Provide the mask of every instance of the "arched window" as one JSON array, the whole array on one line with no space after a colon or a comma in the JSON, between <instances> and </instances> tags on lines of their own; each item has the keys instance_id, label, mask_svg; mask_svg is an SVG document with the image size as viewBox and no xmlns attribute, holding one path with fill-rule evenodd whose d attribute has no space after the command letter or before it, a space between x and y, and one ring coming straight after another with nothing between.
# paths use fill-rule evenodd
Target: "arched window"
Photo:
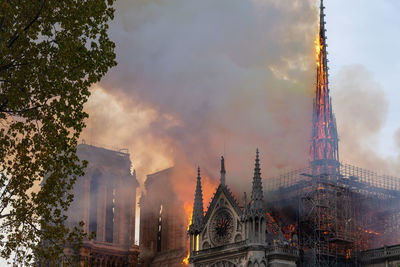
<instances>
[{"instance_id":1,"label":"arched window","mask_svg":"<svg viewBox=\"0 0 400 267\"><path fill-rule=\"evenodd\" d=\"M162 239L162 219L163 205L160 205L158 217L158 221L157 244L157 251L159 252L161 251Z\"/></svg>"},{"instance_id":2,"label":"arched window","mask_svg":"<svg viewBox=\"0 0 400 267\"><path fill-rule=\"evenodd\" d=\"M97 207L98 201L98 187L99 185L97 176L93 176L90 182L90 198L89 217L89 233L96 232L97 230L97 213L98 205Z\"/></svg>"},{"instance_id":3,"label":"arched window","mask_svg":"<svg viewBox=\"0 0 400 267\"><path fill-rule=\"evenodd\" d=\"M110 185L108 187L107 185L106 198L106 229L105 234L106 232L105 241L111 243L113 242L114 219L115 205L115 197L116 191L114 187Z\"/></svg>"}]
</instances>

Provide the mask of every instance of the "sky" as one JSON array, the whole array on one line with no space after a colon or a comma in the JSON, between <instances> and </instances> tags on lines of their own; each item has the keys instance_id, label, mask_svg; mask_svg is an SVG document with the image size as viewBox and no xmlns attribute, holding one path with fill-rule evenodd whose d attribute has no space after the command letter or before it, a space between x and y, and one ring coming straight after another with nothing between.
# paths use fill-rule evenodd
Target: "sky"
<instances>
[{"instance_id":1,"label":"sky","mask_svg":"<svg viewBox=\"0 0 400 267\"><path fill-rule=\"evenodd\" d=\"M387 101L387 111L384 124L377 134L378 140L376 147L382 156L396 156L398 152L394 136L396 132L400 127L400 105L398 104L400 99L400 85L399 81L400 65L400 55L398 51L400 44L399 30L400 28L400 2L396 0L332 0L326 1L326 13L329 59L329 63L331 78L331 83L335 83L335 77L345 66L358 64L363 66L380 86L381 90ZM331 88L333 96L335 88L332 84ZM379 104L372 102L368 104L373 106Z\"/></svg>"}]
</instances>

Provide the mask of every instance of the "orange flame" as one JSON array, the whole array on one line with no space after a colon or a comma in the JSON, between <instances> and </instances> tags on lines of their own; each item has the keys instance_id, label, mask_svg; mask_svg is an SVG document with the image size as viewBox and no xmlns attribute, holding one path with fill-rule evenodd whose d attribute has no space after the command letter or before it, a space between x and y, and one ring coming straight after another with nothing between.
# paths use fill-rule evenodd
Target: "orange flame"
<instances>
[{"instance_id":1,"label":"orange flame","mask_svg":"<svg viewBox=\"0 0 400 267\"><path fill-rule=\"evenodd\" d=\"M187 230L189 230L190 224L191 226L192 218L193 204L191 204L187 202L185 202L184 205L184 207L186 218L188 218ZM188 264L189 266L189 260L190 254L189 247L189 243L188 241L187 248L188 248L187 255L183 260L182 263L187 266Z\"/></svg>"},{"instance_id":2,"label":"orange flame","mask_svg":"<svg viewBox=\"0 0 400 267\"><path fill-rule=\"evenodd\" d=\"M380 235L380 233L376 232L373 230L366 230L368 229L364 230L364 232L368 234L374 235L378 236L376 235Z\"/></svg>"},{"instance_id":3,"label":"orange flame","mask_svg":"<svg viewBox=\"0 0 400 267\"><path fill-rule=\"evenodd\" d=\"M185 198L184 205L184 209L185 215L187 219L187 229L188 231L192 221L193 205L195 190L195 184L191 185L192 190L188 190L187 184L176 181L178 182L175 185L176 191L187 194L189 191L189 196ZM214 192L217 185L216 181L212 180L208 177L202 175L202 179L203 201L203 205L205 209L206 207L205 202L206 204L210 200L212 195ZM181 261L185 265L189 265L190 250L189 239L187 241L187 249L188 247L187 256Z\"/></svg>"},{"instance_id":4,"label":"orange flame","mask_svg":"<svg viewBox=\"0 0 400 267\"><path fill-rule=\"evenodd\" d=\"M352 258L351 257L351 249L347 249L346 252L346 259Z\"/></svg>"},{"instance_id":5,"label":"orange flame","mask_svg":"<svg viewBox=\"0 0 400 267\"><path fill-rule=\"evenodd\" d=\"M320 57L321 51L323 48L323 46L321 45L319 36L318 36L315 41L316 57L317 66L319 67L320 65Z\"/></svg>"},{"instance_id":6,"label":"orange flame","mask_svg":"<svg viewBox=\"0 0 400 267\"><path fill-rule=\"evenodd\" d=\"M186 265L189 265L189 258L190 254L188 254L186 258L183 259L182 263Z\"/></svg>"}]
</instances>

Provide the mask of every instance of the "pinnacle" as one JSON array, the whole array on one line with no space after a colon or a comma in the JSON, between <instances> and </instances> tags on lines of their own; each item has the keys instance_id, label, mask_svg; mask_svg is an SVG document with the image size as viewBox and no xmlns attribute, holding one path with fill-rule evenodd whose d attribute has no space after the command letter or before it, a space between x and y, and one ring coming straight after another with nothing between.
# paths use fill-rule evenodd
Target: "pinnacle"
<instances>
[{"instance_id":1,"label":"pinnacle","mask_svg":"<svg viewBox=\"0 0 400 267\"><path fill-rule=\"evenodd\" d=\"M203 198L201 182L200 169L200 167L198 167L197 183L196 186L194 203L192 217L192 225L196 228L198 228L202 226L204 216L203 203Z\"/></svg>"},{"instance_id":2,"label":"pinnacle","mask_svg":"<svg viewBox=\"0 0 400 267\"><path fill-rule=\"evenodd\" d=\"M255 176L259 177L261 176L259 158L259 151L257 147L256 152L255 168L254 171L254 177L257 177Z\"/></svg>"},{"instance_id":3,"label":"pinnacle","mask_svg":"<svg viewBox=\"0 0 400 267\"><path fill-rule=\"evenodd\" d=\"M255 165L254 174L252 188L251 201L251 205L250 203L251 208L256 210L263 209L263 194L261 176L261 172L259 160L259 152L257 148L256 153Z\"/></svg>"}]
</instances>

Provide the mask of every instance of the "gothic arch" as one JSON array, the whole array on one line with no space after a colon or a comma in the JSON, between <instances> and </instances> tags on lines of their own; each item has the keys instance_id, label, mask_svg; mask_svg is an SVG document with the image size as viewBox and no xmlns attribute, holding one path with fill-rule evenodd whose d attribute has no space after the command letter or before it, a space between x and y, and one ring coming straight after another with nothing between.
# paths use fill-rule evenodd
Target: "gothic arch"
<instances>
[{"instance_id":1,"label":"gothic arch","mask_svg":"<svg viewBox=\"0 0 400 267\"><path fill-rule=\"evenodd\" d=\"M241 234L237 234L235 237L235 242L239 242L242 241L242 235Z\"/></svg>"},{"instance_id":2,"label":"gothic arch","mask_svg":"<svg viewBox=\"0 0 400 267\"><path fill-rule=\"evenodd\" d=\"M253 263L251 259L247 264L246 267L265 267L267 266L265 261L264 259L259 263L256 258L255 261L253 258L254 262Z\"/></svg>"},{"instance_id":3,"label":"gothic arch","mask_svg":"<svg viewBox=\"0 0 400 267\"><path fill-rule=\"evenodd\" d=\"M210 247L210 246L209 242L205 241L202 246L202 249L209 249Z\"/></svg>"},{"instance_id":4,"label":"gothic arch","mask_svg":"<svg viewBox=\"0 0 400 267\"><path fill-rule=\"evenodd\" d=\"M236 264L229 261L224 260L222 261L211 264L211 266L209 267L238 267L238 265L236 265Z\"/></svg>"}]
</instances>

